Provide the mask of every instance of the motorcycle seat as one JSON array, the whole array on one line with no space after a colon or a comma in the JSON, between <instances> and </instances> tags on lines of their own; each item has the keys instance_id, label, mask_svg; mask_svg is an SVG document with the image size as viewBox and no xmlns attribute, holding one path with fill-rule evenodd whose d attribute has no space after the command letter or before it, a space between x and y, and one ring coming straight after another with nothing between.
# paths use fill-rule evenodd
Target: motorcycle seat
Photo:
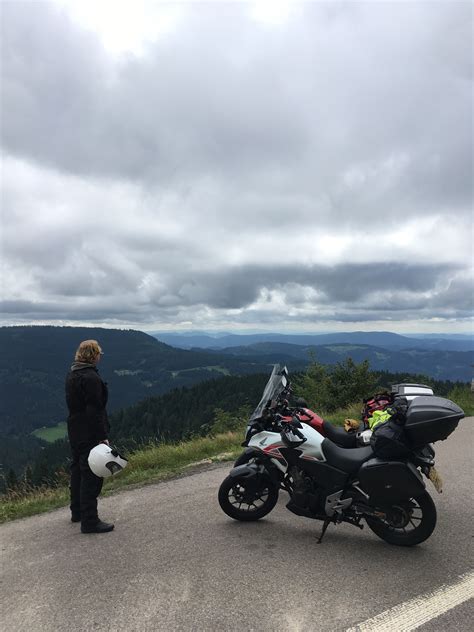
<instances>
[{"instance_id":1,"label":"motorcycle seat","mask_svg":"<svg viewBox=\"0 0 474 632\"><path fill-rule=\"evenodd\" d=\"M323 421L323 430L326 437L333 442L339 446L346 448L355 448L357 444L356 432L347 432L341 427L334 426L328 421Z\"/></svg>"},{"instance_id":2,"label":"motorcycle seat","mask_svg":"<svg viewBox=\"0 0 474 632\"><path fill-rule=\"evenodd\" d=\"M349 449L340 447L327 438L322 441L322 450L328 464L338 469L350 474L356 473L363 463L374 456L373 451L371 447L365 447Z\"/></svg>"}]
</instances>

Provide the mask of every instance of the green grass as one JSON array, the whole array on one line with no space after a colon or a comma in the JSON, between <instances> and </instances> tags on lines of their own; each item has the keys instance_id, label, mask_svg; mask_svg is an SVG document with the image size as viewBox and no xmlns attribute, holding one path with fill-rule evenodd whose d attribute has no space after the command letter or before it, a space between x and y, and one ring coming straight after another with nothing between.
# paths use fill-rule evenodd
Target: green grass
<instances>
[{"instance_id":1,"label":"green grass","mask_svg":"<svg viewBox=\"0 0 474 632\"><path fill-rule=\"evenodd\" d=\"M107 479L104 484L103 495L108 495L130 486L147 484L166 479L185 472L194 464L209 463L233 459L241 452L242 433L233 433L229 432L212 437L197 438L189 441L176 444L150 444L130 456L129 465L120 475ZM69 504L69 491L67 485L67 475L65 475L63 485L53 489L48 488L32 489L27 488L12 492L0 498L0 523L49 511Z\"/></svg>"},{"instance_id":2,"label":"green grass","mask_svg":"<svg viewBox=\"0 0 474 632\"><path fill-rule=\"evenodd\" d=\"M361 419L361 414L362 406L361 402L356 404L353 404L347 407L334 412L317 412L324 420L330 421L334 425L342 426L344 423L344 419L349 418L359 420Z\"/></svg>"},{"instance_id":3,"label":"green grass","mask_svg":"<svg viewBox=\"0 0 474 632\"><path fill-rule=\"evenodd\" d=\"M215 371L227 376L230 375L230 371L226 368L219 365L208 365L210 366L194 367L190 369L185 369L171 372L173 378L186 373L191 373L199 371L206 370L210 372Z\"/></svg>"},{"instance_id":4,"label":"green grass","mask_svg":"<svg viewBox=\"0 0 474 632\"><path fill-rule=\"evenodd\" d=\"M48 427L44 427L36 430L31 433L38 438L50 443L51 443L59 439L65 438L67 434L67 422L59 422L56 426Z\"/></svg>"}]
</instances>

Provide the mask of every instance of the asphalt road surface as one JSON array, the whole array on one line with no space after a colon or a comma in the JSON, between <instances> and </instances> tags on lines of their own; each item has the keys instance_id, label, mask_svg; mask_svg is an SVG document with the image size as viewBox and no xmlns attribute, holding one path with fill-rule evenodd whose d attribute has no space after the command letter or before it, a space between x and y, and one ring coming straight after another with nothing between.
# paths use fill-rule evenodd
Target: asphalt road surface
<instances>
[{"instance_id":1,"label":"asphalt road surface","mask_svg":"<svg viewBox=\"0 0 474 632\"><path fill-rule=\"evenodd\" d=\"M437 445L437 464L446 484L441 496L427 483L438 508L438 524L430 540L414 548L393 547L378 539L367 527L362 531L349 525L330 526L322 544L315 543L322 523L295 516L285 509L284 495L272 514L257 523L238 523L224 515L217 504L217 488L231 465L222 465L182 478L121 493L100 501L101 518L116 522L115 532L101 535L81 535L78 524L71 524L66 508L0 526L1 558L0 621L6 631L156 631L289 631L400 630L400 623L389 622L393 607L409 620L414 607L403 605L416 596L431 609L439 593L430 599L426 595L440 588L448 603L458 584L472 569L472 470L474 418L463 420L453 435ZM460 603L442 608L435 619L430 611L419 629L423 632L472 630L472 604L464 593ZM389 610L389 618L381 627L370 623L374 617Z\"/></svg>"}]
</instances>

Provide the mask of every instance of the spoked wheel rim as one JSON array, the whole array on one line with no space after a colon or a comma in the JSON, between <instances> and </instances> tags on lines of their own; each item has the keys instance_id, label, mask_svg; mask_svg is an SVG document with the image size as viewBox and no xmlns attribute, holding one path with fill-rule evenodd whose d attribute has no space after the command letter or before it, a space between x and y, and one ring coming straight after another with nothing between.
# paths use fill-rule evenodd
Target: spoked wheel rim
<instances>
[{"instance_id":1,"label":"spoked wheel rim","mask_svg":"<svg viewBox=\"0 0 474 632\"><path fill-rule=\"evenodd\" d=\"M244 477L236 477L228 476L222 483L219 489L218 498L220 506L227 515L236 520L245 521L255 521L260 519L270 513L277 503L279 491L278 487L270 480L265 478L258 480L248 480Z\"/></svg>"},{"instance_id":2,"label":"spoked wheel rim","mask_svg":"<svg viewBox=\"0 0 474 632\"><path fill-rule=\"evenodd\" d=\"M393 506L386 513L382 520L392 534L408 535L416 531L420 526L423 519L423 510L418 501L413 498L408 501L403 502Z\"/></svg>"},{"instance_id":3,"label":"spoked wheel rim","mask_svg":"<svg viewBox=\"0 0 474 632\"><path fill-rule=\"evenodd\" d=\"M366 521L370 529L377 535L388 543L403 546L413 546L426 540L432 533L436 524L436 508L430 495L426 491L418 497L395 502L390 506L380 507L376 514L376 518L366 515Z\"/></svg>"},{"instance_id":4,"label":"spoked wheel rim","mask_svg":"<svg viewBox=\"0 0 474 632\"><path fill-rule=\"evenodd\" d=\"M228 494L229 503L236 509L240 511L253 512L259 511L265 504L269 498L270 490L268 485L263 486L255 490L247 489L240 482L236 482L236 484L231 487Z\"/></svg>"}]
</instances>

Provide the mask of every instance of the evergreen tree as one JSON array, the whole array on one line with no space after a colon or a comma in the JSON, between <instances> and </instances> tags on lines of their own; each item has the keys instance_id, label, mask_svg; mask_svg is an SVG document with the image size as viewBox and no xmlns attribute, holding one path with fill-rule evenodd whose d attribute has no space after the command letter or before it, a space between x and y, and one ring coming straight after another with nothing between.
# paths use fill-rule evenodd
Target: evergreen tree
<instances>
[{"instance_id":1,"label":"evergreen tree","mask_svg":"<svg viewBox=\"0 0 474 632\"><path fill-rule=\"evenodd\" d=\"M314 410L318 410L327 409L328 403L330 403L329 386L329 379L327 369L324 365L320 364L313 355L311 363L305 373L298 376L294 376L292 381L296 396L303 396L309 407Z\"/></svg>"},{"instance_id":2,"label":"evergreen tree","mask_svg":"<svg viewBox=\"0 0 474 632\"><path fill-rule=\"evenodd\" d=\"M331 372L328 384L328 390L330 398L330 407L326 410L331 411L344 407L368 397L373 394L377 381L376 376L370 370L368 361L366 360L357 365L350 357L342 362L337 364Z\"/></svg>"},{"instance_id":3,"label":"evergreen tree","mask_svg":"<svg viewBox=\"0 0 474 632\"><path fill-rule=\"evenodd\" d=\"M35 486L48 485L51 479L51 473L47 462L44 458L40 458L34 465L32 475L32 481Z\"/></svg>"},{"instance_id":4,"label":"evergreen tree","mask_svg":"<svg viewBox=\"0 0 474 632\"><path fill-rule=\"evenodd\" d=\"M368 360L356 365L351 357L333 367L327 367L319 363L313 357L313 361L304 374L295 380L295 394L305 398L310 408L319 411L332 412L368 397L373 393L377 383L377 376L370 370Z\"/></svg>"},{"instance_id":5,"label":"evergreen tree","mask_svg":"<svg viewBox=\"0 0 474 632\"><path fill-rule=\"evenodd\" d=\"M215 409L213 421L209 429L209 433L213 435L221 433L239 431L243 429L247 422L250 414L250 409L247 407L240 407L237 411L231 412L225 411L220 408Z\"/></svg>"},{"instance_id":6,"label":"evergreen tree","mask_svg":"<svg viewBox=\"0 0 474 632\"><path fill-rule=\"evenodd\" d=\"M7 491L13 491L17 489L18 487L18 479L16 474L14 470L10 468L7 473L6 477L5 478L5 486Z\"/></svg>"}]
</instances>

